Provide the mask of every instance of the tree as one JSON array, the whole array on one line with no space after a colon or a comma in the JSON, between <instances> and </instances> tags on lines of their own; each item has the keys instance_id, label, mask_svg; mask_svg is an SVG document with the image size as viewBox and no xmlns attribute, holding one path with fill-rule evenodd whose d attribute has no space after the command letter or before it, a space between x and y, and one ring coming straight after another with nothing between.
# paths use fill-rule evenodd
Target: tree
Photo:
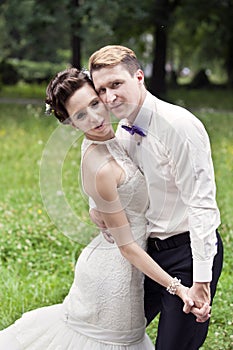
<instances>
[{"instance_id":1,"label":"tree","mask_svg":"<svg viewBox=\"0 0 233 350\"><path fill-rule=\"evenodd\" d=\"M77 67L86 66L88 57L91 53L102 46L110 44L119 44L128 46L135 51L144 68L148 63L152 63L152 76L148 87L154 94L163 95L166 91L166 74L165 65L169 61L178 69L188 64L195 68L211 67L215 64L222 65L227 72L229 83L233 84L233 23L232 19L233 5L233 0L165 0L136 0L132 1L118 0L59 0L59 3L45 0L9 0L0 2L0 28L5 29L0 32L0 58L13 58L33 60L38 62L45 61L56 63L64 62L64 51L68 62Z\"/></svg>"},{"instance_id":2,"label":"tree","mask_svg":"<svg viewBox=\"0 0 233 350\"><path fill-rule=\"evenodd\" d=\"M69 13L70 15L70 30L71 42L72 56L71 63L73 67L80 68L81 66L81 39L82 41L80 34L81 27L80 8L80 1L78 0L71 0Z\"/></svg>"},{"instance_id":3,"label":"tree","mask_svg":"<svg viewBox=\"0 0 233 350\"><path fill-rule=\"evenodd\" d=\"M138 27L141 32L137 35L144 34L152 34L153 40L152 47L150 51L150 62L152 62L152 74L149 86L150 91L156 95L164 95L166 92L166 72L165 68L167 60L167 48L169 36L170 29L172 21L171 16L181 0L147 0L141 5L138 4L141 12L143 13L142 20Z\"/></svg>"},{"instance_id":4,"label":"tree","mask_svg":"<svg viewBox=\"0 0 233 350\"><path fill-rule=\"evenodd\" d=\"M153 63L152 76L150 86L152 93L159 95L164 95L166 92L166 83L165 78L166 74L165 69L167 49L167 41L170 10L169 7L169 0L156 0L155 3L154 12L156 13L154 27L154 48Z\"/></svg>"},{"instance_id":5,"label":"tree","mask_svg":"<svg viewBox=\"0 0 233 350\"><path fill-rule=\"evenodd\" d=\"M227 72L228 78L228 83L230 87L233 87L233 23L232 19L233 13L233 1L231 0L226 0L224 1L220 1L219 6L219 12L220 14L219 19L219 24L218 28L221 27L221 31L220 35L221 39L221 44L224 43L223 48L222 56L225 57L224 64L225 67ZM226 24L224 25L222 27L222 24Z\"/></svg>"},{"instance_id":6,"label":"tree","mask_svg":"<svg viewBox=\"0 0 233 350\"><path fill-rule=\"evenodd\" d=\"M213 69L217 66L221 66L227 72L229 85L233 86L233 24L232 20L233 10L233 0L209 0L203 1L199 0L187 0L182 2L177 8L174 14L177 19L173 27L171 34L172 42L168 43L175 48L177 61L183 66L188 64L197 69L204 67L212 68Z\"/></svg>"},{"instance_id":7,"label":"tree","mask_svg":"<svg viewBox=\"0 0 233 350\"><path fill-rule=\"evenodd\" d=\"M11 0L5 3L4 12L4 18L7 24L6 29L9 43L7 56L21 59L25 58L38 61L48 60L55 63L60 60L59 51L66 49L71 51L71 62L73 66L81 67L86 58L95 50L103 45L119 43L130 47L135 50L139 58L143 63L152 59L151 54L152 51L144 40L150 32L155 32L155 18L159 21L160 12L153 8L154 1L150 0L129 2L125 2L125 0L118 0L113 2L109 0L97 0L94 2L90 0L81 1L79 0L60 0L57 7L57 3L40 0L21 1L19 4L16 0ZM166 57L166 48L165 37L161 41L157 31L156 37L158 42L156 51L157 55L154 61L154 65L155 73L158 89L164 86L164 68ZM160 56L164 58L162 61L156 59Z\"/></svg>"},{"instance_id":8,"label":"tree","mask_svg":"<svg viewBox=\"0 0 233 350\"><path fill-rule=\"evenodd\" d=\"M59 62L59 57L57 54L58 50L65 49L69 49L70 45L68 40L68 29L69 23L68 14L66 8L66 1L64 0L59 1L59 7L56 3L43 0L18 1L16 0L5 1L1 6L1 15L4 20L4 27L5 35L2 56L5 58L12 57L10 58L26 59L37 61L44 61Z\"/></svg>"}]
</instances>

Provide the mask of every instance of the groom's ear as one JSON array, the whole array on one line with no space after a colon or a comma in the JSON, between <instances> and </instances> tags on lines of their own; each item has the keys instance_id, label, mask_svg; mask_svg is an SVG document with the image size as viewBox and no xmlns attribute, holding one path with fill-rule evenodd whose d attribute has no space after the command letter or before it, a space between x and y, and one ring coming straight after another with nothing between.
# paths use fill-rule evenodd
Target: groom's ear
<instances>
[{"instance_id":1,"label":"groom's ear","mask_svg":"<svg viewBox=\"0 0 233 350\"><path fill-rule=\"evenodd\" d=\"M136 77L139 83L144 84L144 72L140 69L138 69L136 73Z\"/></svg>"}]
</instances>

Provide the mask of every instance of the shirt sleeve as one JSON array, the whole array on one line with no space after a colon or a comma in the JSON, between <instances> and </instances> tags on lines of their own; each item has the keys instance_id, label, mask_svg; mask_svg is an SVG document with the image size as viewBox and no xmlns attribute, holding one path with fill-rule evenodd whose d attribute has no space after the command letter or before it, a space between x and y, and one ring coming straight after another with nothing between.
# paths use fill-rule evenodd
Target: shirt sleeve
<instances>
[{"instance_id":1,"label":"shirt sleeve","mask_svg":"<svg viewBox=\"0 0 233 350\"><path fill-rule=\"evenodd\" d=\"M220 217L216 202L216 190L209 138L203 124L196 118L190 114L177 119L173 125L169 125L165 138L166 151L175 180L176 185L180 192L181 198L187 207L188 213L188 220L193 258L193 280L196 282L209 282L212 278L212 267L214 257L217 251L216 239L216 229L220 223Z\"/></svg>"}]
</instances>

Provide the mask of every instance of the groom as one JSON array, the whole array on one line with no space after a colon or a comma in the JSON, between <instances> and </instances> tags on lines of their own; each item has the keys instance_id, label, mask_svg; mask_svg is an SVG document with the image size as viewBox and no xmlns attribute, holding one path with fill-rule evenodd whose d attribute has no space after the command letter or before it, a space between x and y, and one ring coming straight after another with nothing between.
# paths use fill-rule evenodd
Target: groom
<instances>
[{"instance_id":1,"label":"groom","mask_svg":"<svg viewBox=\"0 0 233 350\"><path fill-rule=\"evenodd\" d=\"M222 267L223 252L221 239L217 231L220 221L219 211L215 199L215 181L209 141L207 134L201 122L193 115L185 109L165 102L150 94L144 84L144 74L133 51L123 46L106 46L97 51L90 57L89 64L90 72L97 92L102 100L117 118L122 120L118 125L117 134L128 154L143 172L147 182L150 204L146 214L148 222L147 228L148 240L148 252L153 259L171 275L179 277L183 284L190 287L189 294L197 307L201 309L205 303L211 304L216 290L217 283ZM203 323L197 322L193 314L185 314L182 310L182 302L177 298L169 294L160 285L145 277L145 314L149 324L159 312L160 316L156 344L156 350L197 350L204 342L208 332L209 320ZM100 217L96 211L92 209L91 216L93 220L99 227L103 227Z\"/></svg>"}]
</instances>

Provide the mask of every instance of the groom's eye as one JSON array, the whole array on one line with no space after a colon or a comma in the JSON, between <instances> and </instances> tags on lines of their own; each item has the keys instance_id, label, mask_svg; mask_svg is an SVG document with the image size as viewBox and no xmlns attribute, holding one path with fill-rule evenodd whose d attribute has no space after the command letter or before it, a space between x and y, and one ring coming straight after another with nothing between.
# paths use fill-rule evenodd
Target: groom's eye
<instances>
[{"instance_id":1,"label":"groom's eye","mask_svg":"<svg viewBox=\"0 0 233 350\"><path fill-rule=\"evenodd\" d=\"M96 100L92 102L91 107L95 107L94 108L98 106L99 104L99 99L96 99Z\"/></svg>"},{"instance_id":2,"label":"groom's eye","mask_svg":"<svg viewBox=\"0 0 233 350\"><path fill-rule=\"evenodd\" d=\"M112 88L116 88L120 86L121 84L121 82L117 81L113 83L112 84Z\"/></svg>"}]
</instances>

